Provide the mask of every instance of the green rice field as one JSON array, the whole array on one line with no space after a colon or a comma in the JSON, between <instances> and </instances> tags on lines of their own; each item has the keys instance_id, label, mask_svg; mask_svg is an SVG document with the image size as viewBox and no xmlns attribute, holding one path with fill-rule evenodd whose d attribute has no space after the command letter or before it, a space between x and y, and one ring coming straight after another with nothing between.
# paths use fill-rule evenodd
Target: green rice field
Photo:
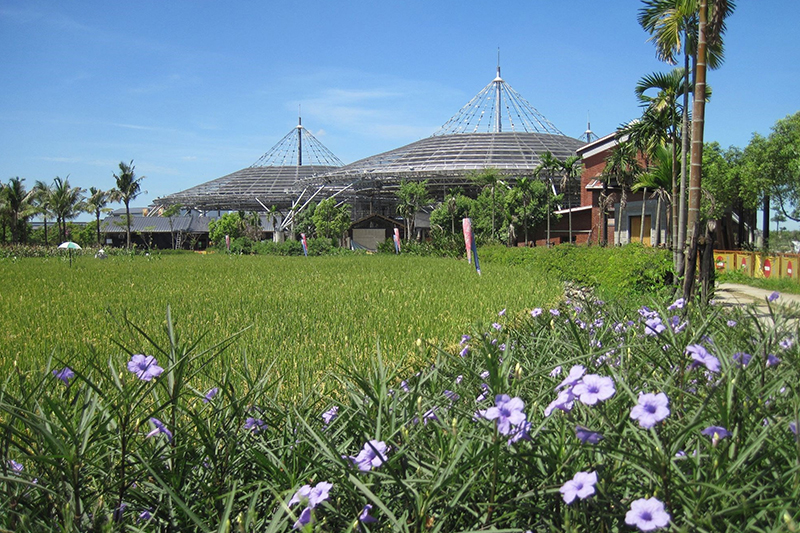
<instances>
[{"instance_id":1,"label":"green rice field","mask_svg":"<svg viewBox=\"0 0 800 533\"><path fill-rule=\"evenodd\" d=\"M0 367L5 373L14 364L24 370L43 368L49 359L80 368L82 358L94 352L104 358L125 353L118 343L135 353L155 352L143 337L124 325L126 318L164 345L167 306L183 343L200 339L199 348L207 348L246 328L230 350L227 364L246 364L275 372L289 392L325 384L329 371L374 357L378 346L385 361L418 363L417 339L454 351L462 334L470 332L475 324L490 322L502 308L512 317L536 306L554 304L561 295L561 284L543 275L499 265L485 265L482 277L463 260L395 256L295 257L244 256L186 254L143 257L75 258L72 267L63 258L0 260Z\"/></svg>"}]
</instances>

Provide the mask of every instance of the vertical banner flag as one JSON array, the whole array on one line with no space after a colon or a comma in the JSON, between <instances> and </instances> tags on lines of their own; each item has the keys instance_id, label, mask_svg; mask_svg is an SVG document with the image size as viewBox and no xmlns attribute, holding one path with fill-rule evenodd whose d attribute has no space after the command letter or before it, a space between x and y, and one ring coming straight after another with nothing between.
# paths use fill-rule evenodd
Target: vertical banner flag
<instances>
[{"instance_id":1,"label":"vertical banner flag","mask_svg":"<svg viewBox=\"0 0 800 533\"><path fill-rule=\"evenodd\" d=\"M400 237L399 230L398 228L394 228L394 234L393 238L395 247L396 254L400 254L401 249L400 246Z\"/></svg>"},{"instance_id":2,"label":"vertical banner flag","mask_svg":"<svg viewBox=\"0 0 800 533\"><path fill-rule=\"evenodd\" d=\"M472 238L471 219L465 217L462 221L462 225L468 263L471 264L472 262L472 249L471 242Z\"/></svg>"},{"instance_id":3,"label":"vertical banner flag","mask_svg":"<svg viewBox=\"0 0 800 533\"><path fill-rule=\"evenodd\" d=\"M306 235L303 233L301 233L301 239L304 255L304 256L308 257L308 249Z\"/></svg>"},{"instance_id":4,"label":"vertical banner flag","mask_svg":"<svg viewBox=\"0 0 800 533\"><path fill-rule=\"evenodd\" d=\"M469 260L470 254L474 259L474 263L477 272L480 276L481 272L479 265L476 243L472 229L471 219L465 217L462 222L463 229L468 258Z\"/></svg>"},{"instance_id":5,"label":"vertical banner flag","mask_svg":"<svg viewBox=\"0 0 800 533\"><path fill-rule=\"evenodd\" d=\"M230 236L228 235L225 236L226 248L229 253L230 249Z\"/></svg>"}]
</instances>

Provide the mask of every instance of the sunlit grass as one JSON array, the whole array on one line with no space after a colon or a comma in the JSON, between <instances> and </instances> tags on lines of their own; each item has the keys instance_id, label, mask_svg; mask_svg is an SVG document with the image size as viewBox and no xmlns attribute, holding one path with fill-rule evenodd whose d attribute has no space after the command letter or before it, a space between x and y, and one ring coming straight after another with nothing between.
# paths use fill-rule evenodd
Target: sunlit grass
<instances>
[{"instance_id":1,"label":"sunlit grass","mask_svg":"<svg viewBox=\"0 0 800 533\"><path fill-rule=\"evenodd\" d=\"M561 284L546 276L499 265L485 268L481 277L466 262L449 259L381 256L303 258L299 257L227 256L222 254L141 257L75 258L72 268L59 259L27 259L0 261L0 345L0 369L16 364L23 369L41 368L49 356L74 364L94 347L106 355L113 339L136 351L147 353L150 347L122 325L124 316L148 332L161 330L168 305L182 337L195 339L206 333L201 348L248 327L233 349L234 364L269 365L283 381L284 392L319 386L342 361L367 361L374 353L378 344L391 363L413 355L416 339L451 348L474 323L507 308L510 317L533 307L556 303L561 293Z\"/></svg>"}]
</instances>

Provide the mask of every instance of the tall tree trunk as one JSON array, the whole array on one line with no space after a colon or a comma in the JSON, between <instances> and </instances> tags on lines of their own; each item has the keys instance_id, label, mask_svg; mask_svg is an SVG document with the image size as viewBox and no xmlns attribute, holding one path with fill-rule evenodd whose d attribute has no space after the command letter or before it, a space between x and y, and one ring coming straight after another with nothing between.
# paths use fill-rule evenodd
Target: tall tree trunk
<instances>
[{"instance_id":1,"label":"tall tree trunk","mask_svg":"<svg viewBox=\"0 0 800 533\"><path fill-rule=\"evenodd\" d=\"M639 238L642 245L643 245L644 232L646 205L647 190L646 186L643 190L642 203L641 213L640 232Z\"/></svg>"},{"instance_id":2,"label":"tall tree trunk","mask_svg":"<svg viewBox=\"0 0 800 533\"><path fill-rule=\"evenodd\" d=\"M766 193L763 201L762 212L763 232L762 245L765 252L769 250L770 230L769 222L770 202L770 196Z\"/></svg>"},{"instance_id":3,"label":"tall tree trunk","mask_svg":"<svg viewBox=\"0 0 800 533\"><path fill-rule=\"evenodd\" d=\"M689 248L687 254L684 274L683 287L683 296L686 301L690 301L694 293L696 269L697 263L698 247L699 221L696 221L693 227L689 233L691 237Z\"/></svg>"},{"instance_id":4,"label":"tall tree trunk","mask_svg":"<svg viewBox=\"0 0 800 533\"><path fill-rule=\"evenodd\" d=\"M660 244L661 232L661 219L662 203L663 201L661 193L658 193L657 202L656 217L655 232L655 236L653 246L657 248Z\"/></svg>"},{"instance_id":5,"label":"tall tree trunk","mask_svg":"<svg viewBox=\"0 0 800 533\"><path fill-rule=\"evenodd\" d=\"M684 65L685 71L681 136L682 146L681 152L680 183L680 192L677 198L673 197L673 203L678 203L678 226L675 268L679 277L684 269L686 242L686 192L688 159L690 148L689 104L690 84L690 63L689 54L684 54ZM689 37L685 33L684 42ZM676 160L673 157L673 166Z\"/></svg>"},{"instance_id":6,"label":"tall tree trunk","mask_svg":"<svg viewBox=\"0 0 800 533\"><path fill-rule=\"evenodd\" d=\"M705 102L706 88L706 68L707 54L706 39L708 12L708 0L701 0L699 10L699 27L698 36L696 78L694 94L691 147L691 169L689 187L689 195L687 225L693 232L700 227L696 224L700 219L700 193L702 168Z\"/></svg>"},{"instance_id":7,"label":"tall tree trunk","mask_svg":"<svg viewBox=\"0 0 800 533\"><path fill-rule=\"evenodd\" d=\"M97 244L99 245L101 244L100 225L100 212L98 209L96 212L96 220L97 226L96 224L97 236Z\"/></svg>"},{"instance_id":8,"label":"tall tree trunk","mask_svg":"<svg viewBox=\"0 0 800 533\"><path fill-rule=\"evenodd\" d=\"M568 214L569 238L570 245L573 241L573 237L572 214L571 208L570 185L570 178L568 175L566 185L567 192Z\"/></svg>"},{"instance_id":9,"label":"tall tree trunk","mask_svg":"<svg viewBox=\"0 0 800 533\"><path fill-rule=\"evenodd\" d=\"M48 236L47 217L45 216L43 217L44 225L44 236L45 246L49 246L48 240Z\"/></svg>"},{"instance_id":10,"label":"tall tree trunk","mask_svg":"<svg viewBox=\"0 0 800 533\"><path fill-rule=\"evenodd\" d=\"M713 296L714 291L715 273L715 264L713 255L714 243L714 236L716 232L716 221L712 220L707 223L707 227L705 235L699 242L701 249L700 269L701 301L706 305Z\"/></svg>"},{"instance_id":11,"label":"tall tree trunk","mask_svg":"<svg viewBox=\"0 0 800 533\"><path fill-rule=\"evenodd\" d=\"M126 213L126 231L127 249L131 249L131 222L129 205L129 201L125 201Z\"/></svg>"},{"instance_id":12,"label":"tall tree trunk","mask_svg":"<svg viewBox=\"0 0 800 533\"><path fill-rule=\"evenodd\" d=\"M549 248L550 246L551 230L550 226L551 198L551 183L547 185L547 197L546 203L547 201L547 219L546 242L546 247Z\"/></svg>"}]
</instances>

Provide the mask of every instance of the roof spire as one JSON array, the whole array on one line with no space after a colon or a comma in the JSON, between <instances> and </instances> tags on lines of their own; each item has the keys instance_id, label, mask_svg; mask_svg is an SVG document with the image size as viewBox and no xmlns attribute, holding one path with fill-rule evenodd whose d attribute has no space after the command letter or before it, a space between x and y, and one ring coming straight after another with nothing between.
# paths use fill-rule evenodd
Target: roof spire
<instances>
[{"instance_id":1,"label":"roof spire","mask_svg":"<svg viewBox=\"0 0 800 533\"><path fill-rule=\"evenodd\" d=\"M598 137L591 129L590 122L589 113L587 110L587 128L585 132L579 138L586 141L588 143L592 142L592 141L597 139Z\"/></svg>"},{"instance_id":2,"label":"roof spire","mask_svg":"<svg viewBox=\"0 0 800 533\"><path fill-rule=\"evenodd\" d=\"M498 52L497 75L494 81L496 93L495 100L495 125L494 129L496 133L502 132L502 122L501 118L502 112L502 86L504 82L500 74L500 50L498 46Z\"/></svg>"}]
</instances>

